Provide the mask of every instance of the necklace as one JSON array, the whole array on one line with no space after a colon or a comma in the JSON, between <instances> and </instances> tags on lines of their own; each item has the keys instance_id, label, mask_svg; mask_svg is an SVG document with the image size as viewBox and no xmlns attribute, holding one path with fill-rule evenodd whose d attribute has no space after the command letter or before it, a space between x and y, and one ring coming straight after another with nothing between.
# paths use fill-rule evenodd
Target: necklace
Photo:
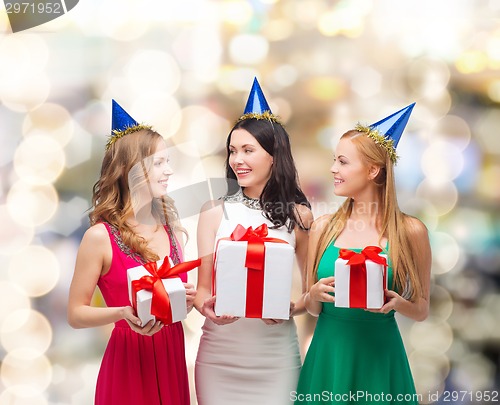
<instances>
[{"instance_id":1,"label":"necklace","mask_svg":"<svg viewBox=\"0 0 500 405\"><path fill-rule=\"evenodd\" d=\"M261 207L260 200L257 198L251 198L247 196L243 193L242 189L241 188L238 192L232 195L223 197L225 202L237 202L241 203L247 207L251 209L259 210L263 209Z\"/></svg>"}]
</instances>

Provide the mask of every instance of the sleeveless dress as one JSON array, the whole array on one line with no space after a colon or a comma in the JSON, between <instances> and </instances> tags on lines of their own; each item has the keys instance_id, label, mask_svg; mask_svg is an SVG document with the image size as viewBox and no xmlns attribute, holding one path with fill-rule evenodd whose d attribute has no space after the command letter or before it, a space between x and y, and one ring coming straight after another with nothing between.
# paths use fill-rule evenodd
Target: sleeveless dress
<instances>
[{"instance_id":1,"label":"sleeveless dress","mask_svg":"<svg viewBox=\"0 0 500 405\"><path fill-rule=\"evenodd\" d=\"M295 397L297 404L312 404L353 403L360 404L391 403L400 405L409 404L417 404L414 383L404 347L393 311L387 314L374 313L356 308L336 308L333 303L323 303L323 309L319 316L314 334L304 362ZM318 267L318 279L334 275L334 263L339 255L339 248L332 244L325 250ZM393 270L389 264L388 270L389 284L392 284ZM350 249L358 252L362 249Z\"/></svg>"},{"instance_id":2,"label":"sleeveless dress","mask_svg":"<svg viewBox=\"0 0 500 405\"><path fill-rule=\"evenodd\" d=\"M295 389L300 371L300 357L295 323L293 318L278 325L267 325L260 319L241 318L232 324L224 325L217 325L207 318L202 329L203 333L200 342L195 368L196 393L199 405L276 405L293 404L290 400L290 392ZM264 223L272 227L271 222L264 217L260 209L246 207L237 197L236 201L226 200L224 204L224 214L216 238L227 237L231 234L237 224L256 227ZM269 229L269 236L285 240L295 248L295 234L287 232L286 227L278 229Z\"/></svg>"},{"instance_id":3,"label":"sleeveless dress","mask_svg":"<svg viewBox=\"0 0 500 405\"><path fill-rule=\"evenodd\" d=\"M97 381L95 400L95 405L110 405L114 404L127 405L185 405L190 403L188 380L185 357L184 334L181 321L165 327L152 336L140 335L131 329L124 319L116 322L103 357ZM144 263L143 259L127 247L121 239L117 228L104 222L110 237L113 255L109 272L99 278L98 285L108 307L130 305L128 294L126 270ZM175 265L183 259L175 237L168 227L164 227L170 238L170 257ZM185 282L187 278L184 273L181 278Z\"/></svg>"}]
</instances>

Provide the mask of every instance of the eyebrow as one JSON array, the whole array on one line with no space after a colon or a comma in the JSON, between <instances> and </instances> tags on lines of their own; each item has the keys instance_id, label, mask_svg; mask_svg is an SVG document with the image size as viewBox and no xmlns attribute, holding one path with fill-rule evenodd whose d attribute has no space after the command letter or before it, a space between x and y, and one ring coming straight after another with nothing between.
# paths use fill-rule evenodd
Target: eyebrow
<instances>
[{"instance_id":1,"label":"eyebrow","mask_svg":"<svg viewBox=\"0 0 500 405\"><path fill-rule=\"evenodd\" d=\"M251 144L243 144L245 145L241 145L241 148L251 147L255 147L255 145ZM235 148L235 146L231 144L228 146L231 148Z\"/></svg>"}]
</instances>

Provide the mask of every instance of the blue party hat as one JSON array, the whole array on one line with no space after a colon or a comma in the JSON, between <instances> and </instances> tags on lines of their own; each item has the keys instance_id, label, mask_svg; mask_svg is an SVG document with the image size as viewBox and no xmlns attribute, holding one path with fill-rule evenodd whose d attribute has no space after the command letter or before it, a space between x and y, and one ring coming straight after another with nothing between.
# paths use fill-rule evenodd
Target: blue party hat
<instances>
[{"instance_id":1,"label":"blue party hat","mask_svg":"<svg viewBox=\"0 0 500 405\"><path fill-rule=\"evenodd\" d=\"M255 76L253 83L246 106L244 111L244 115L245 114L251 113L262 114L267 111L272 114L272 112L260 86L256 77Z\"/></svg>"},{"instance_id":2,"label":"blue party hat","mask_svg":"<svg viewBox=\"0 0 500 405\"><path fill-rule=\"evenodd\" d=\"M381 134L388 138L392 139L394 148L396 148L409 119L412 111L416 103L414 102L406 107L379 121L369 126L374 130L377 130Z\"/></svg>"},{"instance_id":3,"label":"blue party hat","mask_svg":"<svg viewBox=\"0 0 500 405\"><path fill-rule=\"evenodd\" d=\"M134 132L137 132L144 129L151 129L152 127L144 124L140 124L134 119L112 98L112 125L111 134L106 145L106 150L108 150L116 141L124 136Z\"/></svg>"},{"instance_id":4,"label":"blue party hat","mask_svg":"<svg viewBox=\"0 0 500 405\"><path fill-rule=\"evenodd\" d=\"M243 114L238 121L241 121L245 119L264 119L276 122L281 124L279 117L273 114L269 105L258 82L257 78L255 76L253 83Z\"/></svg>"},{"instance_id":5,"label":"blue party hat","mask_svg":"<svg viewBox=\"0 0 500 405\"><path fill-rule=\"evenodd\" d=\"M408 121L412 111L416 103L412 103L406 107L375 123L368 126L364 126L359 124L356 126L356 130L364 132L378 144L384 147L387 151L393 163L397 162L398 157L396 153L396 148Z\"/></svg>"},{"instance_id":6,"label":"blue party hat","mask_svg":"<svg viewBox=\"0 0 500 405\"><path fill-rule=\"evenodd\" d=\"M130 116L113 98L112 100L112 132L125 130L130 127L134 127L135 126L140 124Z\"/></svg>"}]
</instances>

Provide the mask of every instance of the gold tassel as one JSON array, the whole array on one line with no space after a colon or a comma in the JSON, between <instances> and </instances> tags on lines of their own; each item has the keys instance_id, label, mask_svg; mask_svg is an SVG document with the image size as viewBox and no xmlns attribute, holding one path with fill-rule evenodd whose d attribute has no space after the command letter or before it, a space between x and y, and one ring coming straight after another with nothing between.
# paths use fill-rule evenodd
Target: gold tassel
<instances>
[{"instance_id":1,"label":"gold tassel","mask_svg":"<svg viewBox=\"0 0 500 405\"><path fill-rule=\"evenodd\" d=\"M112 130L112 133L107 142L105 148L106 151L119 139L129 134L143 130L152 130L152 126L147 125L143 124L138 124L136 125L127 127L123 130L117 131L119 130Z\"/></svg>"},{"instance_id":2,"label":"gold tassel","mask_svg":"<svg viewBox=\"0 0 500 405\"><path fill-rule=\"evenodd\" d=\"M278 116L273 114L268 111L264 111L263 113L255 113L253 112L244 114L238 119L236 123L237 123L246 119L268 120L268 121L277 123L283 126L282 122Z\"/></svg>"},{"instance_id":3,"label":"gold tassel","mask_svg":"<svg viewBox=\"0 0 500 405\"><path fill-rule=\"evenodd\" d=\"M396 152L393 139L388 138L382 134L376 129L358 123L355 127L357 131L365 133L369 137L374 140L375 143L381 146L386 149L392 162L396 164L399 157Z\"/></svg>"}]
</instances>

